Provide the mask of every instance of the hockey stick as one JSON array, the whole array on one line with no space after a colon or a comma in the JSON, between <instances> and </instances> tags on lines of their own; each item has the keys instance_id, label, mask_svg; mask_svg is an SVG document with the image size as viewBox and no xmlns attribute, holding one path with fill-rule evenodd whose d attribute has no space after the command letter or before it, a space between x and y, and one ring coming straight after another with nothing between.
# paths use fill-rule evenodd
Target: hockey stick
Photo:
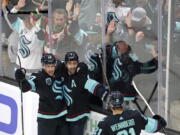
<instances>
[{"instance_id":1,"label":"hockey stick","mask_svg":"<svg viewBox=\"0 0 180 135\"><path fill-rule=\"evenodd\" d=\"M150 106L147 102L143 95L141 93L138 89L134 81L132 83L136 91L142 99L146 105L153 116L155 115L155 114ZM167 135L166 130L165 132L165 128L162 128L163 131L165 135Z\"/></svg>"},{"instance_id":2,"label":"hockey stick","mask_svg":"<svg viewBox=\"0 0 180 135\"><path fill-rule=\"evenodd\" d=\"M22 83L23 82L19 81L19 85L21 93L21 114L23 115L21 115L22 129L22 135L24 135L24 113L23 108L24 110L23 105L24 101L23 103L23 96L22 87ZM17 56L19 63L20 69L23 69L26 74L26 70L25 69L21 67L21 63L19 55L17 55Z\"/></svg>"},{"instance_id":3,"label":"hockey stick","mask_svg":"<svg viewBox=\"0 0 180 135\"><path fill-rule=\"evenodd\" d=\"M141 93L138 89L134 81L132 81L132 83L136 91L144 102L148 108L151 114L154 115L155 115L155 114L150 106L147 102L143 95Z\"/></svg>"},{"instance_id":4,"label":"hockey stick","mask_svg":"<svg viewBox=\"0 0 180 135\"><path fill-rule=\"evenodd\" d=\"M153 89L151 94L148 100L147 101L149 105L152 99L152 97L153 97L158 85L158 82L156 82ZM147 107L146 105L143 111L143 113L145 113L147 109Z\"/></svg>"},{"instance_id":5,"label":"hockey stick","mask_svg":"<svg viewBox=\"0 0 180 135\"><path fill-rule=\"evenodd\" d=\"M104 64L103 63L102 58L100 54L98 54L101 64L102 68L103 75L105 79L105 83L107 84L109 92L111 91L110 85L107 78L106 74L103 68Z\"/></svg>"}]
</instances>

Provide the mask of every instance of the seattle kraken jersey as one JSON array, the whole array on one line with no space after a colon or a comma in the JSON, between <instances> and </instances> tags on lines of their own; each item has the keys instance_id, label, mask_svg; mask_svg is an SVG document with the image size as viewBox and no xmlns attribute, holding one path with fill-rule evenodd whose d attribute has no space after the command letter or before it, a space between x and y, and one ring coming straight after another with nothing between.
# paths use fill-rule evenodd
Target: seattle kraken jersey
<instances>
[{"instance_id":1,"label":"seattle kraken jersey","mask_svg":"<svg viewBox=\"0 0 180 135\"><path fill-rule=\"evenodd\" d=\"M77 121L85 117L88 117L89 115L90 110L89 105L89 95L90 93L103 99L104 97L107 93L104 87L97 82L97 81L90 79L87 78L87 74L83 74L80 72L78 72L73 75L68 75L67 72L67 68L65 72L65 73L62 80L63 80L64 88L64 96L66 100L68 107L67 121L74 122L72 121Z\"/></svg>"},{"instance_id":2,"label":"seattle kraken jersey","mask_svg":"<svg viewBox=\"0 0 180 135\"><path fill-rule=\"evenodd\" d=\"M63 116L67 113L66 104L62 94L63 90L62 89L62 83L60 79L53 77L50 76L43 70L36 73L32 73L31 77L30 75L30 80L28 80L28 81L31 86L31 90L39 94L39 104L38 117L41 118L50 119L57 118Z\"/></svg>"},{"instance_id":3,"label":"seattle kraken jersey","mask_svg":"<svg viewBox=\"0 0 180 135\"><path fill-rule=\"evenodd\" d=\"M156 131L157 131L158 127L158 121L154 119L147 117L146 117L138 112L139 111L133 110L126 110L121 114L113 115L106 117L103 121L99 122L98 126L95 131L93 135L140 135L141 131L141 130L145 130L147 132L152 133Z\"/></svg>"},{"instance_id":4,"label":"seattle kraken jersey","mask_svg":"<svg viewBox=\"0 0 180 135\"><path fill-rule=\"evenodd\" d=\"M39 40L36 33L40 30L39 28L35 26L30 30L27 29L23 21L19 18L17 18L15 22L12 25L13 28L17 31L19 35L19 39L16 40L20 41L18 43L18 55L20 58L22 68L29 69L40 69L42 67L41 64L41 60L43 48L43 41ZM18 65L20 65L18 60L17 58L16 63Z\"/></svg>"},{"instance_id":5,"label":"seattle kraken jersey","mask_svg":"<svg viewBox=\"0 0 180 135\"><path fill-rule=\"evenodd\" d=\"M157 70L158 65L158 61L154 58L144 63L139 62L135 57L129 54L125 60L122 59L122 57L119 57L114 60L112 74L111 78L109 81L111 89L112 90L120 90L121 93L124 94L125 97L131 97L131 98L136 96L137 94L137 93L133 85L132 86L132 81L135 75L143 73L146 74L151 73Z\"/></svg>"}]
</instances>

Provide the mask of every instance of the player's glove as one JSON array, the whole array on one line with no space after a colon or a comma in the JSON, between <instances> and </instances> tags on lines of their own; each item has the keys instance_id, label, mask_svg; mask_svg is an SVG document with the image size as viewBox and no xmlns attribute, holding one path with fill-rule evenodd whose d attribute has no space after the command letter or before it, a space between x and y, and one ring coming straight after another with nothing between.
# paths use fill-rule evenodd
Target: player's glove
<instances>
[{"instance_id":1,"label":"player's glove","mask_svg":"<svg viewBox=\"0 0 180 135\"><path fill-rule=\"evenodd\" d=\"M15 77L17 81L23 81L25 78L25 70L23 69L17 69L15 72Z\"/></svg>"},{"instance_id":2,"label":"player's glove","mask_svg":"<svg viewBox=\"0 0 180 135\"><path fill-rule=\"evenodd\" d=\"M158 120L159 124L160 124L161 128L166 127L167 124L165 119L159 115L154 115L153 118L157 120Z\"/></svg>"}]
</instances>

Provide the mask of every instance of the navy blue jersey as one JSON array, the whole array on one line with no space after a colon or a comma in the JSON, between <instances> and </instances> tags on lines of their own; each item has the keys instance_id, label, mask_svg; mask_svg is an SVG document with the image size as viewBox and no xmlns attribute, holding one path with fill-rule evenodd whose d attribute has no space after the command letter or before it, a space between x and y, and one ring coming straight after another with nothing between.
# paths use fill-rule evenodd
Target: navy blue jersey
<instances>
[{"instance_id":1,"label":"navy blue jersey","mask_svg":"<svg viewBox=\"0 0 180 135\"><path fill-rule=\"evenodd\" d=\"M141 131L141 130L145 130L147 132L151 132L149 133L156 132L158 128L158 121L154 119L147 117L138 112L139 111L133 110L127 110L122 113L123 114L112 115L107 117L102 121L99 122L98 126L95 131L93 135L140 135Z\"/></svg>"},{"instance_id":2,"label":"navy blue jersey","mask_svg":"<svg viewBox=\"0 0 180 135\"><path fill-rule=\"evenodd\" d=\"M73 75L68 75L67 70L65 70L63 78L64 90L64 96L66 100L68 107L67 121L73 122L89 116L90 109L89 106L89 94L92 94L99 97L103 99L107 94L107 92L103 86L101 84L94 80L88 78L86 72L85 74L81 72L77 72Z\"/></svg>"},{"instance_id":3,"label":"navy blue jersey","mask_svg":"<svg viewBox=\"0 0 180 135\"><path fill-rule=\"evenodd\" d=\"M102 51L101 54L96 54L98 53L92 54L94 53L89 53L87 52L86 56L88 60L89 74L91 78L97 80L99 82L103 83L103 78L105 73L108 80L111 76L111 75L113 68L113 64L114 60L117 55L116 54L116 50L115 46L111 45L106 45L106 73L104 72L102 67L104 63L103 63L104 61Z\"/></svg>"},{"instance_id":4,"label":"navy blue jersey","mask_svg":"<svg viewBox=\"0 0 180 135\"><path fill-rule=\"evenodd\" d=\"M64 97L62 93L63 93L62 81L61 80L60 72L55 72L55 76L52 77L47 74L44 70L42 70L36 73L32 73L29 80L24 80L22 83L22 91L25 92L30 90L39 94L39 105L38 116L39 118L50 119L57 118L65 115L66 113L67 115L67 110L66 103ZM61 68L57 69L60 70L60 69Z\"/></svg>"},{"instance_id":5,"label":"navy blue jersey","mask_svg":"<svg viewBox=\"0 0 180 135\"><path fill-rule=\"evenodd\" d=\"M112 90L120 90L121 93L124 94L125 97L134 97L138 94L137 93L133 85L132 86L132 81L135 75L143 73L146 74L151 73L157 70L158 65L158 61L154 58L144 63L139 62L138 60L134 58L129 54L126 58L123 59L123 57L119 57L114 60L113 68L112 73L112 75L109 81L111 89Z\"/></svg>"}]
</instances>

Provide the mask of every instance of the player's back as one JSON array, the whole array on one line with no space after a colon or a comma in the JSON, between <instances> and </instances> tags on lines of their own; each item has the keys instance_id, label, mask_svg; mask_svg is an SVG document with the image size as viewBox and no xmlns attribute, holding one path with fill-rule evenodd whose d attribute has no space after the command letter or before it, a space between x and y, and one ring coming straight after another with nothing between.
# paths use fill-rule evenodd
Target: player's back
<instances>
[{"instance_id":1,"label":"player's back","mask_svg":"<svg viewBox=\"0 0 180 135\"><path fill-rule=\"evenodd\" d=\"M141 130L145 128L147 122L147 118L140 114L138 111L134 110L125 110L122 114L112 115L106 118L103 122L104 123L103 126L108 128L106 128L107 131L105 132L109 134L107 135L139 135L141 131Z\"/></svg>"}]
</instances>

